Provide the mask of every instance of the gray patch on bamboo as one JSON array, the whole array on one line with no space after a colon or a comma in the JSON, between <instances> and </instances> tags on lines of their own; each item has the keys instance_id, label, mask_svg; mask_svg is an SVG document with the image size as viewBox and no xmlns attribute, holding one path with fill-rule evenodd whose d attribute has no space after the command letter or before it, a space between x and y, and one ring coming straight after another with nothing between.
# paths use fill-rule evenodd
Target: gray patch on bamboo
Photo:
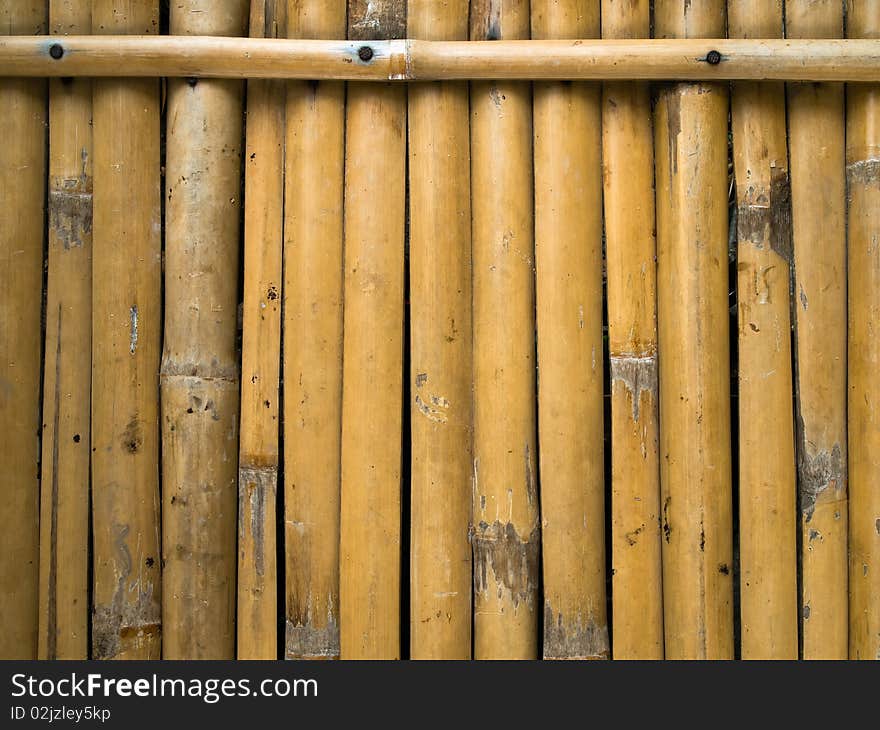
<instances>
[{"instance_id":1,"label":"gray patch on bamboo","mask_svg":"<svg viewBox=\"0 0 880 730\"><path fill-rule=\"evenodd\" d=\"M609 639L607 625L598 626L593 620L578 616L573 619L564 616L560 613L555 615L548 600L544 603L544 624L543 653L544 659L587 660L603 660L609 658Z\"/></svg>"},{"instance_id":2,"label":"gray patch on bamboo","mask_svg":"<svg viewBox=\"0 0 880 730\"><path fill-rule=\"evenodd\" d=\"M486 41L501 40L503 36L502 21L503 0L472 0L470 5L469 26L470 41Z\"/></svg>"},{"instance_id":3,"label":"gray patch on bamboo","mask_svg":"<svg viewBox=\"0 0 880 730\"><path fill-rule=\"evenodd\" d=\"M612 385L616 382L622 383L629 393L632 401L632 420L637 423L640 418L640 399L643 392L649 393L653 402L657 403L658 383L657 355L653 354L648 356L611 356L610 361L610 368Z\"/></svg>"},{"instance_id":4,"label":"gray patch on bamboo","mask_svg":"<svg viewBox=\"0 0 880 730\"><path fill-rule=\"evenodd\" d=\"M847 165L847 181L849 186L855 185L872 186L880 186L880 159L867 159L854 162Z\"/></svg>"},{"instance_id":5,"label":"gray patch on bamboo","mask_svg":"<svg viewBox=\"0 0 880 730\"><path fill-rule=\"evenodd\" d=\"M790 264L792 260L792 223L790 177L786 172L779 172L772 178L769 193L765 190L755 194L751 189L746 197L754 202L742 202L737 209L737 234L740 242L749 242L762 249L768 241L772 250Z\"/></svg>"},{"instance_id":6,"label":"gray patch on bamboo","mask_svg":"<svg viewBox=\"0 0 880 730\"><path fill-rule=\"evenodd\" d=\"M405 38L407 26L407 5L406 0L349 0L348 19L348 38L352 40L385 40Z\"/></svg>"},{"instance_id":7,"label":"gray patch on bamboo","mask_svg":"<svg viewBox=\"0 0 880 730\"><path fill-rule=\"evenodd\" d=\"M509 593L515 607L522 603L529 607L533 606L537 596L540 559L540 527L536 526L527 539L520 538L512 522L502 523L497 520L491 524L482 521L473 529L472 540L474 560L474 590L477 595L486 595L493 587L497 587L498 597L502 598L505 591Z\"/></svg>"},{"instance_id":8,"label":"gray patch on bamboo","mask_svg":"<svg viewBox=\"0 0 880 730\"><path fill-rule=\"evenodd\" d=\"M806 522L810 521L813 515L817 501L820 495L830 488L840 491L845 489L846 481L846 468L840 445L836 443L830 451L826 450L821 450L812 455L808 454L802 438L798 456L798 463L800 506Z\"/></svg>"},{"instance_id":9,"label":"gray patch on bamboo","mask_svg":"<svg viewBox=\"0 0 880 730\"><path fill-rule=\"evenodd\" d=\"M91 235L93 218L92 193L67 190L62 187L51 190L49 194L49 209L50 229L61 244L64 250L83 246L85 240Z\"/></svg>"},{"instance_id":10,"label":"gray patch on bamboo","mask_svg":"<svg viewBox=\"0 0 880 730\"><path fill-rule=\"evenodd\" d=\"M134 354L136 350L138 338L138 307L135 305L130 308L130 354Z\"/></svg>"},{"instance_id":11,"label":"gray patch on bamboo","mask_svg":"<svg viewBox=\"0 0 880 730\"><path fill-rule=\"evenodd\" d=\"M277 467L273 466L249 467L241 466L239 470L239 532L240 538L249 531L253 538L254 550L253 558L255 571L258 576L263 576L265 572L265 528L267 516L267 509L269 498L274 505L277 487ZM244 521L249 514L249 523Z\"/></svg>"},{"instance_id":12,"label":"gray patch on bamboo","mask_svg":"<svg viewBox=\"0 0 880 730\"><path fill-rule=\"evenodd\" d=\"M536 481L531 459L529 444L525 444L524 450L525 470L525 480L527 497L530 505L537 503L537 494Z\"/></svg>"},{"instance_id":13,"label":"gray patch on bamboo","mask_svg":"<svg viewBox=\"0 0 880 730\"><path fill-rule=\"evenodd\" d=\"M309 616L302 622L288 619L286 623L286 658L291 660L302 659L339 659L340 653L339 624L329 610L325 627L314 626Z\"/></svg>"}]
</instances>

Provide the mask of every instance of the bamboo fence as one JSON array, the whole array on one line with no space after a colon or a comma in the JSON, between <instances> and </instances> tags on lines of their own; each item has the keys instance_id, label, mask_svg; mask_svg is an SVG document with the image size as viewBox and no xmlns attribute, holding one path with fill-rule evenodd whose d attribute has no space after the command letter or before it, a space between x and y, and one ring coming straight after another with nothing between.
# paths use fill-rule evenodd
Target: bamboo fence
<instances>
[{"instance_id":1,"label":"bamboo fence","mask_svg":"<svg viewBox=\"0 0 880 730\"><path fill-rule=\"evenodd\" d=\"M880 659L880 0L448 0L0 0L0 431L4 436L0 570L0 659L95 659Z\"/></svg>"}]
</instances>

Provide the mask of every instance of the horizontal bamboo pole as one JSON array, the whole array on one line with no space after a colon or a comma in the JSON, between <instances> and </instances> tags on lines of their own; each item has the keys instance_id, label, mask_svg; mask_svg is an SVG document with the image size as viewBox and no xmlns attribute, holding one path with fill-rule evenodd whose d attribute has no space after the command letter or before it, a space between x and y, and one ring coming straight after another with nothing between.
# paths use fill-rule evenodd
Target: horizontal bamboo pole
<instances>
[{"instance_id":1,"label":"horizontal bamboo pole","mask_svg":"<svg viewBox=\"0 0 880 730\"><path fill-rule=\"evenodd\" d=\"M193 77L315 79L391 81L477 79L571 79L764 80L880 82L880 39L817 40L702 39L489 41L485 42L404 40L367 41L150 36L70 36L63 39L34 36L11 36L0 39L0 76L57 77L92 76L123 77Z\"/></svg>"}]
</instances>

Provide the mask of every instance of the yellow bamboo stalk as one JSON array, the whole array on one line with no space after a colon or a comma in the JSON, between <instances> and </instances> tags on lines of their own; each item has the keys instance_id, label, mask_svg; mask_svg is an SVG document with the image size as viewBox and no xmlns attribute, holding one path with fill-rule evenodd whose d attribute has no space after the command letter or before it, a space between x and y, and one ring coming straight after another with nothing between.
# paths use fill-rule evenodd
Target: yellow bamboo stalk
<instances>
[{"instance_id":1,"label":"yellow bamboo stalk","mask_svg":"<svg viewBox=\"0 0 880 730\"><path fill-rule=\"evenodd\" d=\"M92 85L90 80L51 81L50 86L49 235L41 481L39 659L88 659L89 477L90 451L92 159ZM49 27L53 36L91 31L91 4L54 1L49 5Z\"/></svg>"},{"instance_id":2,"label":"yellow bamboo stalk","mask_svg":"<svg viewBox=\"0 0 880 730\"><path fill-rule=\"evenodd\" d=\"M801 626L803 659L848 657L848 614L846 386L847 313L846 284L845 155L844 88L838 84L789 84L788 89L789 136L794 247L796 339L797 452L801 518ZM786 0L786 32L789 37L841 37L843 29L843 4L832 0Z\"/></svg>"},{"instance_id":3,"label":"yellow bamboo stalk","mask_svg":"<svg viewBox=\"0 0 880 730\"><path fill-rule=\"evenodd\" d=\"M371 41L372 57L365 61L358 56L362 42L339 40L275 40L202 37L100 38L78 35L52 45L28 37L0 38L0 75L47 76L159 76L392 81L494 79L522 80L531 79L559 80L582 79L732 80L880 81L880 40L852 40L632 39L478 42L407 40ZM716 66L708 62L713 49L721 55Z\"/></svg>"},{"instance_id":4,"label":"yellow bamboo stalk","mask_svg":"<svg viewBox=\"0 0 880 730\"><path fill-rule=\"evenodd\" d=\"M531 87L526 83L489 81L471 84L471 144L473 287L474 395L474 497L472 538L474 561L474 656L478 659L534 659L540 654L538 637L540 530L537 483L535 333L535 277L534 264ZM524 0L471 0L470 33L471 40L529 37L529 4Z\"/></svg>"},{"instance_id":5,"label":"yellow bamboo stalk","mask_svg":"<svg viewBox=\"0 0 880 730\"><path fill-rule=\"evenodd\" d=\"M281 321L284 172L285 85L279 81L248 81L245 164L244 261L240 449L239 456L237 654L239 659L274 659L277 655L277 614L276 503L279 448L279 411L281 352ZM275 37L285 35L287 0L252 0L250 18L251 37Z\"/></svg>"},{"instance_id":6,"label":"yellow bamboo stalk","mask_svg":"<svg viewBox=\"0 0 880 730\"><path fill-rule=\"evenodd\" d=\"M157 80L100 80L94 82L93 102L94 164L92 366L92 428L93 570L92 657L96 659L152 659L161 656L161 580L159 544L159 494L158 379L161 324L161 221L159 89ZM159 1L133 4L122 0L94 0L92 8L93 33L159 33Z\"/></svg>"},{"instance_id":7,"label":"yellow bamboo stalk","mask_svg":"<svg viewBox=\"0 0 880 730\"><path fill-rule=\"evenodd\" d=\"M472 507L472 385L469 113L467 84L452 82L417 83L409 87L410 312L411 365L411 504L410 655L418 659L469 659L471 655L471 548L467 537ZM468 0L441 4L427 0L409 0L408 29L410 36L433 39L467 40L468 31Z\"/></svg>"},{"instance_id":8,"label":"yellow bamboo stalk","mask_svg":"<svg viewBox=\"0 0 880 730\"><path fill-rule=\"evenodd\" d=\"M233 659L235 653L237 460L238 456L239 381L235 347L237 307L243 83L236 80L169 80L166 145L165 337L160 379L162 407L163 469L163 657L169 659ZM173 34L240 35L246 31L247 0L181 0L171 6L170 29Z\"/></svg>"},{"instance_id":9,"label":"yellow bamboo stalk","mask_svg":"<svg viewBox=\"0 0 880 730\"><path fill-rule=\"evenodd\" d=\"M791 244L791 203L786 134L785 91L781 83L737 82L732 89L732 126L737 202L738 269L737 273L739 378L739 496L741 656L745 659L798 659L798 630L796 484L792 398L790 288ZM783 30L783 0L729 0L729 35L737 37L781 37Z\"/></svg>"},{"instance_id":10,"label":"yellow bamboo stalk","mask_svg":"<svg viewBox=\"0 0 880 730\"><path fill-rule=\"evenodd\" d=\"M611 515L613 655L616 659L663 659L663 617L658 444L659 432L657 356L655 203L653 184L654 164L650 90L645 83L620 82L604 84L602 110L608 330L611 379ZM650 35L649 1L602 0L602 36L608 38L644 38Z\"/></svg>"},{"instance_id":11,"label":"yellow bamboo stalk","mask_svg":"<svg viewBox=\"0 0 880 730\"><path fill-rule=\"evenodd\" d=\"M535 242L539 419L543 588L543 657L549 659L603 659L609 655L605 583L604 455L602 249L601 91L595 82L539 82L534 85ZM533 39L598 37L600 2L567 1L554 3L531 3L531 31Z\"/></svg>"},{"instance_id":12,"label":"yellow bamboo stalk","mask_svg":"<svg viewBox=\"0 0 880 730\"><path fill-rule=\"evenodd\" d=\"M284 476L286 583L286 657L290 659L339 657L339 553L343 295L343 196L345 88L341 82L293 82L287 85L284 263ZM288 35L298 37L332 37L345 35L346 0L290 0L288 7Z\"/></svg>"},{"instance_id":13,"label":"yellow bamboo stalk","mask_svg":"<svg viewBox=\"0 0 880 730\"><path fill-rule=\"evenodd\" d=\"M340 572L340 651L343 659L394 659L400 656L400 617L401 463L406 139L406 88L351 83L348 88L346 120L344 333ZM348 37L365 41L380 37L401 37L405 31L405 0L350 0L348 8Z\"/></svg>"},{"instance_id":14,"label":"yellow bamboo stalk","mask_svg":"<svg viewBox=\"0 0 880 730\"><path fill-rule=\"evenodd\" d=\"M876 323L880 322L880 200L880 85L860 86L847 88L847 162L849 201L848 221L849 311L849 410L849 505L850 597L849 658L854 659L880 659L880 490L877 483L880 470L880 344L877 337ZM849 0L847 26L849 37L880 38L880 3L876 0Z\"/></svg>"},{"instance_id":15,"label":"yellow bamboo stalk","mask_svg":"<svg viewBox=\"0 0 880 730\"><path fill-rule=\"evenodd\" d=\"M0 614L5 628L0 634L0 659L33 659L37 656L38 638L40 403L42 278L46 148L46 82L0 78L0 98L4 99L0 121L0 201L0 358L0 433L4 434L4 477L0 510L0 530L5 538L0 565ZM46 2L2 0L0 4L0 34L46 34L48 18Z\"/></svg>"},{"instance_id":16,"label":"yellow bamboo stalk","mask_svg":"<svg viewBox=\"0 0 880 730\"><path fill-rule=\"evenodd\" d=\"M661 464L665 657L675 659L733 659L732 548L732 510L728 318L728 174L727 157L728 95L726 84L671 84L660 91L655 118L657 210L659 347L660 357ZM724 30L724 2L682 3L671 0L656 0L655 31L658 36L720 36Z\"/></svg>"}]
</instances>

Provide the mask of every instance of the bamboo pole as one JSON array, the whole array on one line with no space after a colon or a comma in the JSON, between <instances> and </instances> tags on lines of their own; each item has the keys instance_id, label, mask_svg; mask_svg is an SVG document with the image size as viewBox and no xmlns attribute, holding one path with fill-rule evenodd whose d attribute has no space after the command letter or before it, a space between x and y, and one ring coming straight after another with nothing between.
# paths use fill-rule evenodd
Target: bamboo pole
<instances>
[{"instance_id":1,"label":"bamboo pole","mask_svg":"<svg viewBox=\"0 0 880 730\"><path fill-rule=\"evenodd\" d=\"M791 204L786 133L785 92L783 84L740 82L733 85L732 128L737 201L737 262L739 409L739 509L741 654L744 659L798 659L796 480L792 399L790 288L791 244ZM729 0L729 35L739 37L772 37L783 35L782 0Z\"/></svg>"},{"instance_id":2,"label":"bamboo pole","mask_svg":"<svg viewBox=\"0 0 880 730\"><path fill-rule=\"evenodd\" d=\"M847 342L844 100L842 84L790 84L788 88L789 137L794 245L796 340L797 459L801 517L801 626L803 659L848 657L847 536L846 350ZM833 0L786 0L786 32L791 37L841 37L843 29L843 5Z\"/></svg>"},{"instance_id":3,"label":"bamboo pole","mask_svg":"<svg viewBox=\"0 0 880 730\"><path fill-rule=\"evenodd\" d=\"M169 80L166 151L165 336L160 377L163 451L163 657L169 659L231 659L235 657L236 533L239 384L236 347L243 85L239 80ZM243 34L247 26L247 1L185 0L171 5L170 29L173 34Z\"/></svg>"},{"instance_id":4,"label":"bamboo pole","mask_svg":"<svg viewBox=\"0 0 880 730\"><path fill-rule=\"evenodd\" d=\"M94 164L92 367L93 612L92 617L92 659L155 659L161 655L161 578L159 544L159 492L158 381L161 317L161 221L159 88L156 80L95 80L93 102ZM92 25L93 33L159 33L159 2L128 3L121 0L93 0Z\"/></svg>"},{"instance_id":5,"label":"bamboo pole","mask_svg":"<svg viewBox=\"0 0 880 730\"><path fill-rule=\"evenodd\" d=\"M604 659L609 655L605 585L605 572L602 233L601 88L593 82L538 82L534 86L535 249L537 321L537 354L539 371L538 414L543 585L543 657L549 659ZM532 38L587 38L599 35L600 2L568 1L555 3L531 3Z\"/></svg>"},{"instance_id":6,"label":"bamboo pole","mask_svg":"<svg viewBox=\"0 0 880 730\"><path fill-rule=\"evenodd\" d=\"M850 612L849 635L849 658L854 659L880 659L880 490L877 485L880 466L880 346L876 334L876 324L880 319L880 220L880 85L847 87L847 162L849 201L848 221L849 313L849 488ZM847 28L849 37L880 38L880 2L876 0L851 0L848 6Z\"/></svg>"},{"instance_id":7,"label":"bamboo pole","mask_svg":"<svg viewBox=\"0 0 880 730\"><path fill-rule=\"evenodd\" d=\"M611 380L611 513L613 656L617 659L663 659L663 616L658 443L659 433L657 354L655 208L653 182L654 164L650 90L645 83L620 82L604 84L602 110L608 330ZM651 33L649 0L640 0L636 3L602 0L602 36L610 38L645 38Z\"/></svg>"},{"instance_id":8,"label":"bamboo pole","mask_svg":"<svg viewBox=\"0 0 880 730\"><path fill-rule=\"evenodd\" d=\"M339 82L293 82L287 86L284 264L284 465L285 551L286 559L286 658L339 658L339 554L343 296L343 203L345 86ZM346 0L292 0L288 4L288 35L301 37L345 35Z\"/></svg>"},{"instance_id":9,"label":"bamboo pole","mask_svg":"<svg viewBox=\"0 0 880 730\"><path fill-rule=\"evenodd\" d=\"M466 659L471 658L471 551L468 535L472 506L472 386L469 111L467 84L455 82L416 83L409 87L409 136L411 405L411 522L410 653L413 658ZM421 38L460 40L468 36L468 0L440 4L427 0L409 0L408 34Z\"/></svg>"},{"instance_id":10,"label":"bamboo pole","mask_svg":"<svg viewBox=\"0 0 880 730\"><path fill-rule=\"evenodd\" d=\"M655 118L657 209L659 347L662 359L660 375L662 527L665 654L668 659L733 659L732 510L729 371L727 168L728 91L724 84L671 84L660 91ZM672 0L656 0L655 31L659 36L720 35L724 29L724 2L680 5Z\"/></svg>"},{"instance_id":11,"label":"bamboo pole","mask_svg":"<svg viewBox=\"0 0 880 730\"><path fill-rule=\"evenodd\" d=\"M50 82L49 239L46 314L40 534L40 566L39 659L88 659L89 479L90 451L92 162L92 83L88 79ZM52 35L91 31L91 3L54 0L49 5L49 25Z\"/></svg>"},{"instance_id":12,"label":"bamboo pole","mask_svg":"<svg viewBox=\"0 0 880 730\"><path fill-rule=\"evenodd\" d=\"M537 630L539 603L540 530L537 484L535 334L535 276L534 265L531 86L527 83L489 81L471 84L471 146L473 285L474 409L474 497L472 539L474 562L474 657L478 659L535 659L539 653ZM529 5L523 0L497 3L486 0L471 1L470 32L471 39L528 37L529 33Z\"/></svg>"},{"instance_id":13,"label":"bamboo pole","mask_svg":"<svg viewBox=\"0 0 880 730\"><path fill-rule=\"evenodd\" d=\"M0 431L4 436L5 463L0 516L4 545L0 562L0 614L3 618L3 630L0 634L0 659L34 659L38 651L39 510L41 315L46 155L46 82L0 77L0 97L3 101L3 112L0 116L0 202L0 347L3 353L0 368ZM0 0L0 28L2 33L43 34L47 33L46 2Z\"/></svg>"},{"instance_id":14,"label":"bamboo pole","mask_svg":"<svg viewBox=\"0 0 880 730\"><path fill-rule=\"evenodd\" d=\"M569 79L718 80L880 81L880 40L859 40L625 39L477 42L409 40L370 41L371 58L364 60L359 55L363 42L338 40L276 40L199 37L123 37L101 38L78 36L51 43L28 37L0 38L0 75L45 76L155 76L396 81L526 79L565 80Z\"/></svg>"},{"instance_id":15,"label":"bamboo pole","mask_svg":"<svg viewBox=\"0 0 880 730\"><path fill-rule=\"evenodd\" d=\"M404 281L406 125L406 89L392 85L374 86L353 83L349 84L346 116L344 342L341 467L340 622L341 657L345 659L394 659L400 657L401 459ZM403 0L350 0L348 8L348 35L360 41L405 34L405 4Z\"/></svg>"},{"instance_id":16,"label":"bamboo pole","mask_svg":"<svg viewBox=\"0 0 880 730\"><path fill-rule=\"evenodd\" d=\"M274 659L277 655L277 616L276 499L278 474L281 347L281 321L284 172L285 85L278 81L253 80L248 82L245 163L244 257L240 449L239 453L237 653L239 659ZM252 37L277 37L286 31L286 0L252 0L249 31Z\"/></svg>"}]
</instances>

